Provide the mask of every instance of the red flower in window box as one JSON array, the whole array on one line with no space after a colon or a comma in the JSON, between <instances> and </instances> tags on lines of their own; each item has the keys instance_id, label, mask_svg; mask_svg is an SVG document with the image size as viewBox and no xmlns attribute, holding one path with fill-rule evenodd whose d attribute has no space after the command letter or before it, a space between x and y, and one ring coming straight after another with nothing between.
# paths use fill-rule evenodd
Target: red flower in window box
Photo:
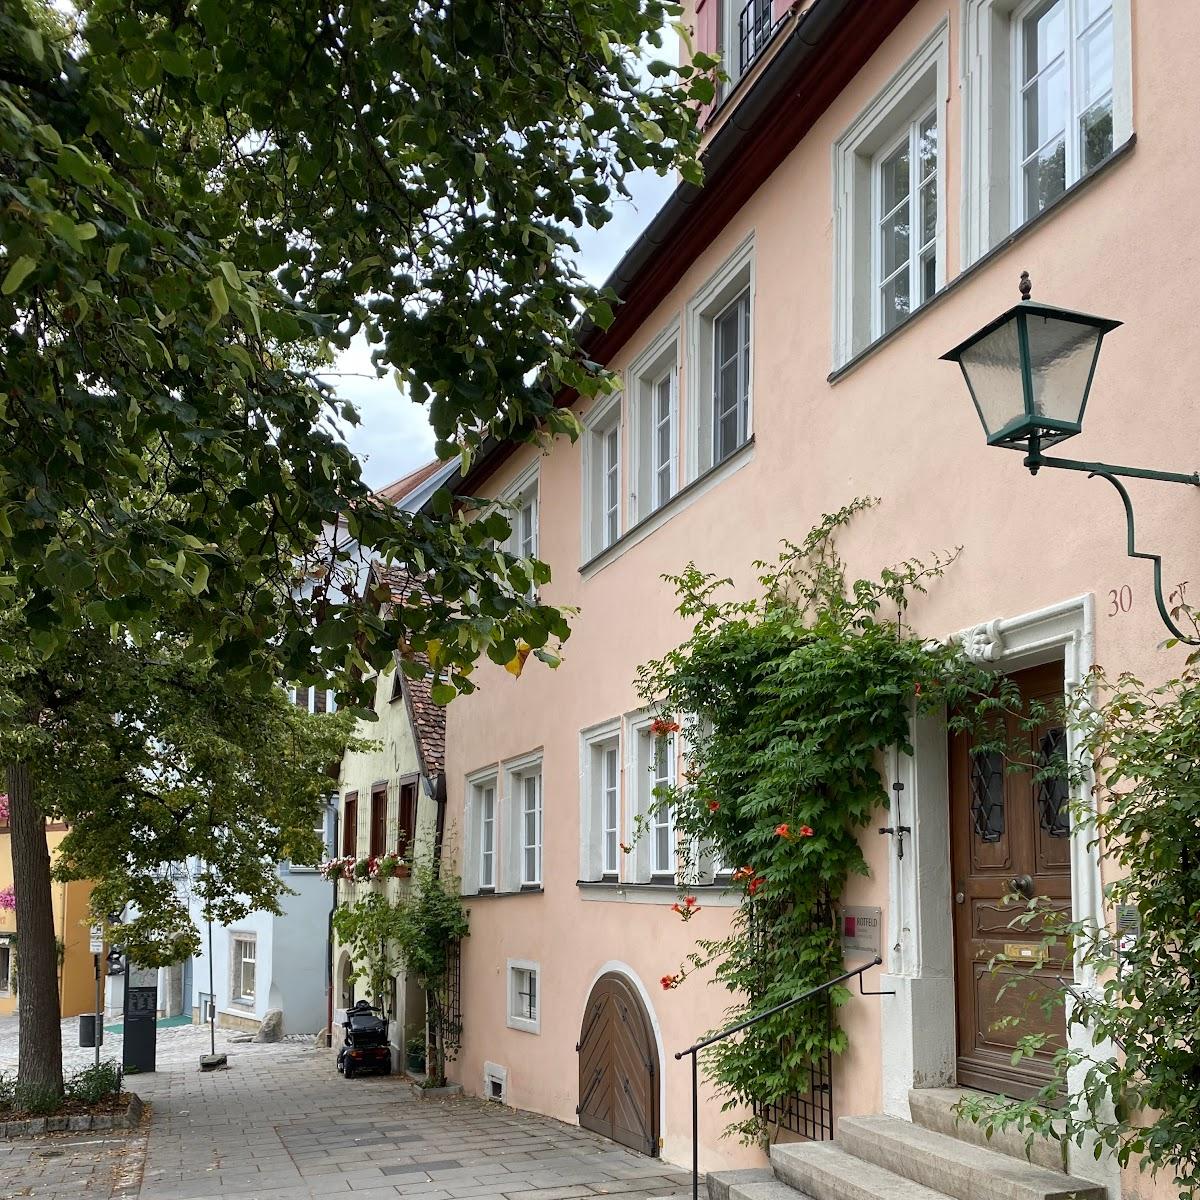
<instances>
[{"instance_id":1,"label":"red flower in window box","mask_svg":"<svg viewBox=\"0 0 1200 1200\"><path fill-rule=\"evenodd\" d=\"M664 718L657 718L651 722L650 729L650 733L656 737L664 737L680 730L680 725L673 720Z\"/></svg>"}]
</instances>

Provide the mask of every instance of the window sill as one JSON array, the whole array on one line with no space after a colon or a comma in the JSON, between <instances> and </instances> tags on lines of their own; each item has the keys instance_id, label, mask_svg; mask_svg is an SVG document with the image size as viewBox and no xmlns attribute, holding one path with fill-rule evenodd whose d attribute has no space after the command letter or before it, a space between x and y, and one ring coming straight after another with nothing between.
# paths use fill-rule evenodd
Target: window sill
<instances>
[{"instance_id":1,"label":"window sill","mask_svg":"<svg viewBox=\"0 0 1200 1200\"><path fill-rule=\"evenodd\" d=\"M534 1035L540 1034L540 1022L536 1021L530 1021L524 1018L517 1017L510 1014L507 1019L506 1023L508 1028Z\"/></svg>"},{"instance_id":2,"label":"window sill","mask_svg":"<svg viewBox=\"0 0 1200 1200\"><path fill-rule=\"evenodd\" d=\"M660 905L676 901L680 893L680 885L674 882L656 882L642 883L611 881L580 881L576 885L582 900L589 901ZM688 894L695 895L701 906L735 908L740 906L742 894L731 890L719 883L696 885L687 889Z\"/></svg>"},{"instance_id":3,"label":"window sill","mask_svg":"<svg viewBox=\"0 0 1200 1200\"><path fill-rule=\"evenodd\" d=\"M539 895L544 893L544 885L526 885L518 890L483 890L472 893L462 893L462 899L477 900L495 898L518 897L532 895Z\"/></svg>"},{"instance_id":4,"label":"window sill","mask_svg":"<svg viewBox=\"0 0 1200 1200\"><path fill-rule=\"evenodd\" d=\"M755 439L752 433L746 442L720 463L707 469L677 492L664 504L626 530L617 540L582 564L578 571L584 580L589 579L656 531L706 493L753 460Z\"/></svg>"},{"instance_id":5,"label":"window sill","mask_svg":"<svg viewBox=\"0 0 1200 1200\"><path fill-rule=\"evenodd\" d=\"M1038 214L1025 222L993 246L935 293L931 298L912 311L906 319L892 330L874 340L827 376L828 384L835 384L852 372L864 361L901 336L923 315L1032 231L1048 221L1064 207L1132 153L1137 141L1136 132L1085 176L1078 180Z\"/></svg>"}]
</instances>

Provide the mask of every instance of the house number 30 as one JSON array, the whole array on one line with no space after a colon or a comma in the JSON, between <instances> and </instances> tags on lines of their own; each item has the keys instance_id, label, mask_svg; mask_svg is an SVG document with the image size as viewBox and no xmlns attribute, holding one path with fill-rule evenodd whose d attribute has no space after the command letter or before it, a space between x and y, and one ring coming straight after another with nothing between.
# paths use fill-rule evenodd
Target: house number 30
<instances>
[{"instance_id":1,"label":"house number 30","mask_svg":"<svg viewBox=\"0 0 1200 1200\"><path fill-rule=\"evenodd\" d=\"M1122 613L1127 613L1131 610L1133 598L1131 587L1126 584L1117 589L1110 589L1109 594L1110 606L1108 616L1114 617Z\"/></svg>"}]
</instances>

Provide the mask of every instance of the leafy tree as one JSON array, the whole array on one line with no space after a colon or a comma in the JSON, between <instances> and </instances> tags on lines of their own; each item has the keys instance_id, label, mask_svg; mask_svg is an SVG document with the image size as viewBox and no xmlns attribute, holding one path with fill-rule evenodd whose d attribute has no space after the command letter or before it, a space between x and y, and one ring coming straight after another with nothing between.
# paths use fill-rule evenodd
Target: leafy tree
<instances>
[{"instance_id":1,"label":"leafy tree","mask_svg":"<svg viewBox=\"0 0 1200 1200\"><path fill-rule=\"evenodd\" d=\"M215 919L231 924L254 910L279 911L278 898L285 888L276 866L282 858L315 864L323 848L314 830L331 784L329 770L350 743L351 718L342 713L311 716L293 706L280 688L259 694L240 677L189 656L180 641L161 636L145 647L84 627L48 659L23 650L25 631L19 614L8 613L0 622L0 755L8 760L16 910L21 949L21 1066L40 1088L62 1091L55 946L44 818L65 821L70 827L60 846L53 872L61 879L93 879L92 909L99 915L133 904L136 916L120 928L120 939L133 960L148 965L171 963L196 952L199 938L170 867L198 857L206 867L194 886Z\"/></svg>"},{"instance_id":2,"label":"leafy tree","mask_svg":"<svg viewBox=\"0 0 1200 1200\"><path fill-rule=\"evenodd\" d=\"M370 494L338 429L356 416L313 372L359 335L412 400L428 404L440 454L470 456L485 438L575 435L576 421L555 399L564 388L592 395L611 381L580 349L582 322L609 323L612 299L587 286L571 265L572 227L604 224L627 171L648 166L699 179L691 101L711 99L713 60L641 73L640 49L678 9L659 0L559 0L535 6L474 0L382 7L365 0L86 0L68 17L38 0L9 0L0 12L0 584L49 680L61 678L111 629L116 651L149 646L168 629L188 661L243 674L248 695L268 693L278 679L340 680L348 700L365 668L424 651L438 674L437 700L468 690L478 657L520 663L529 649L552 664L567 621L531 591L549 570L495 549L509 531L505 516L442 503L437 515L401 513ZM55 1037L53 965L35 928L49 911L48 863L37 830L55 801L39 797L36 752L46 711L41 695L10 708L5 732L23 943L22 1078L56 1084L54 1070L27 1056ZM360 543L423 574L423 591L379 611L353 585ZM131 849L140 856L163 848L134 821Z\"/></svg>"}]
</instances>

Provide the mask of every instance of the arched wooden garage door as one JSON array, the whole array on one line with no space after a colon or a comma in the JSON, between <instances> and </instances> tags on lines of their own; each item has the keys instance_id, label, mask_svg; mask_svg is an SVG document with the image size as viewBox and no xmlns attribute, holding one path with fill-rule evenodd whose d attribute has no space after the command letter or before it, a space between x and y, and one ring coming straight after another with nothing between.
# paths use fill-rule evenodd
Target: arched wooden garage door
<instances>
[{"instance_id":1,"label":"arched wooden garage door","mask_svg":"<svg viewBox=\"0 0 1200 1200\"><path fill-rule=\"evenodd\" d=\"M630 983L618 974L606 974L596 982L586 1006L577 1050L579 1062L579 1102L576 1109L582 1127L601 1134L646 1155L657 1156L659 1135L659 1078L660 1066L651 1024L641 1000Z\"/></svg>"}]
</instances>

